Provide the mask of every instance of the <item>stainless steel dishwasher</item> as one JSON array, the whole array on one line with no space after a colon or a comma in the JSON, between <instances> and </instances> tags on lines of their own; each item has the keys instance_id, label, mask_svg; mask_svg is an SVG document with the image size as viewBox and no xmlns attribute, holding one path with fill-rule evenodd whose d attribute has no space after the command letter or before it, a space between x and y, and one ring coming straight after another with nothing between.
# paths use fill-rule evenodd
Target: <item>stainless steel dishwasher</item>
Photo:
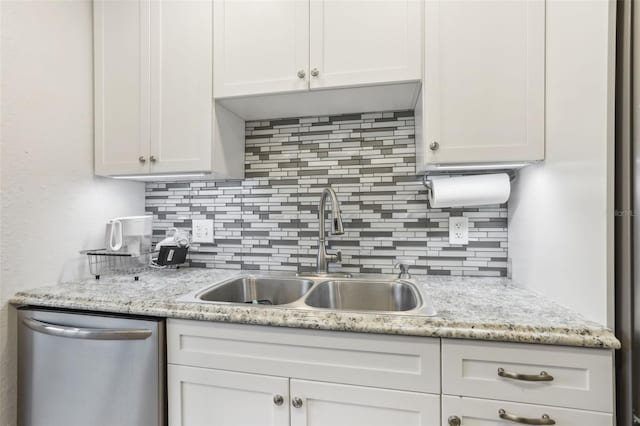
<instances>
[{"instance_id":1,"label":"stainless steel dishwasher","mask_svg":"<svg viewBox=\"0 0 640 426\"><path fill-rule=\"evenodd\" d=\"M23 426L162 426L166 425L164 321L159 319L134 318L33 308L23 308L18 311L18 425Z\"/></svg>"}]
</instances>

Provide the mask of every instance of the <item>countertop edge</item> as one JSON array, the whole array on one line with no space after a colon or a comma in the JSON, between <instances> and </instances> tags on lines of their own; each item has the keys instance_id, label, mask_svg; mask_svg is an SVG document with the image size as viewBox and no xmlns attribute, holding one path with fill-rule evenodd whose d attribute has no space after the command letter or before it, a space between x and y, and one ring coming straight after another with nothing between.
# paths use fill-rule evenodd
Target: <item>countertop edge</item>
<instances>
[{"instance_id":1,"label":"countertop edge","mask_svg":"<svg viewBox=\"0 0 640 426\"><path fill-rule=\"evenodd\" d=\"M202 309L189 309L176 303L168 307L154 307L152 303L144 308L136 308L127 303L76 299L70 300L44 299L18 293L8 301L15 306L22 306L26 305L145 316L219 322L323 330L423 337L430 337L537 344L617 350L621 348L621 343L610 330L604 329L596 334L588 334L588 330L545 329L537 331L535 327L525 327L521 330L517 330L517 326L501 329L497 326L459 323L454 325L450 324L442 324L435 318L433 326L399 326L395 324L383 324L384 316L370 315L376 321L365 325L347 321L367 314L340 312L325 313L302 311L293 316L279 318L255 316L250 318L242 313L254 308L227 306L218 306L218 312L208 311L204 305ZM340 319L345 320L331 325L320 322L323 318Z\"/></svg>"}]
</instances>

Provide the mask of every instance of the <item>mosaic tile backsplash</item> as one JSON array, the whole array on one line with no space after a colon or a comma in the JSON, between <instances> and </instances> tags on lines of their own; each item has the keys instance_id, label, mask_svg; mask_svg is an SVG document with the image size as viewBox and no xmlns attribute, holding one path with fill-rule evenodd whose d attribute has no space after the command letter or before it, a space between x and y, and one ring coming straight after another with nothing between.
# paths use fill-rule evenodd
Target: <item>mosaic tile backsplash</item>
<instances>
[{"instance_id":1,"label":"mosaic tile backsplash","mask_svg":"<svg viewBox=\"0 0 640 426\"><path fill-rule=\"evenodd\" d=\"M413 274L488 276L507 276L507 205L459 209L428 209L426 191L415 171L414 111L385 112L246 122L245 181L209 181L146 183L146 211L154 216L154 241L159 241L170 227L191 228L192 219L213 219L215 243L192 244L190 259L192 266L271 271L309 271L315 269L318 234L318 205L322 189L330 185L338 193L345 229L344 235L328 237L330 250L341 249L343 263L330 265L330 270L366 273L392 273L396 260L411 261ZM448 241L448 217L462 215L469 217L469 245L450 245Z\"/></svg>"}]
</instances>

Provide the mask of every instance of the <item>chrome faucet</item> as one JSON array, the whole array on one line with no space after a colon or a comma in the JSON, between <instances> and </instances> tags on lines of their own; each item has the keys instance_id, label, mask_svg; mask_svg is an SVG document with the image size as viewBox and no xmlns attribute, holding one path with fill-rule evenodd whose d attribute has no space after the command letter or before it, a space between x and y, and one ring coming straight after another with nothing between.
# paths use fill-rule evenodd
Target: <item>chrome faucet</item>
<instances>
[{"instance_id":1,"label":"chrome faucet","mask_svg":"<svg viewBox=\"0 0 640 426\"><path fill-rule=\"evenodd\" d=\"M338 235L344 234L344 231L338 199L335 191L329 187L323 190L320 201L319 208L319 235L317 261L317 275L328 275L328 264L332 262L339 262L343 259L339 250L334 254L327 254L325 235L325 205L328 196L331 200L331 215L332 221L331 234Z\"/></svg>"},{"instance_id":2,"label":"chrome faucet","mask_svg":"<svg viewBox=\"0 0 640 426\"><path fill-rule=\"evenodd\" d=\"M411 279L412 277L410 273L409 272L410 264L409 262L405 262L399 261L394 264L394 269L399 268L400 272L398 276L399 279Z\"/></svg>"}]
</instances>

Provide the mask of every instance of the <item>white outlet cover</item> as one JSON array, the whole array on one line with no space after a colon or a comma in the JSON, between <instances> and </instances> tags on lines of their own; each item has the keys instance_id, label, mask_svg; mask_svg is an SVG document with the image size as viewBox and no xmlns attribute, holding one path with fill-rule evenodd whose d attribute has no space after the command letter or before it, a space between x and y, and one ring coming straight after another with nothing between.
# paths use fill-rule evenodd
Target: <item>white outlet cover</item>
<instances>
[{"instance_id":1,"label":"white outlet cover","mask_svg":"<svg viewBox=\"0 0 640 426\"><path fill-rule=\"evenodd\" d=\"M460 216L454 217L449 217L449 243L452 244L461 245L468 244L469 236L469 229L468 217Z\"/></svg>"},{"instance_id":2,"label":"white outlet cover","mask_svg":"<svg viewBox=\"0 0 640 426\"><path fill-rule=\"evenodd\" d=\"M195 243L199 242L202 243L214 243L214 225L213 220L202 220L198 219L192 221L192 241Z\"/></svg>"}]
</instances>

